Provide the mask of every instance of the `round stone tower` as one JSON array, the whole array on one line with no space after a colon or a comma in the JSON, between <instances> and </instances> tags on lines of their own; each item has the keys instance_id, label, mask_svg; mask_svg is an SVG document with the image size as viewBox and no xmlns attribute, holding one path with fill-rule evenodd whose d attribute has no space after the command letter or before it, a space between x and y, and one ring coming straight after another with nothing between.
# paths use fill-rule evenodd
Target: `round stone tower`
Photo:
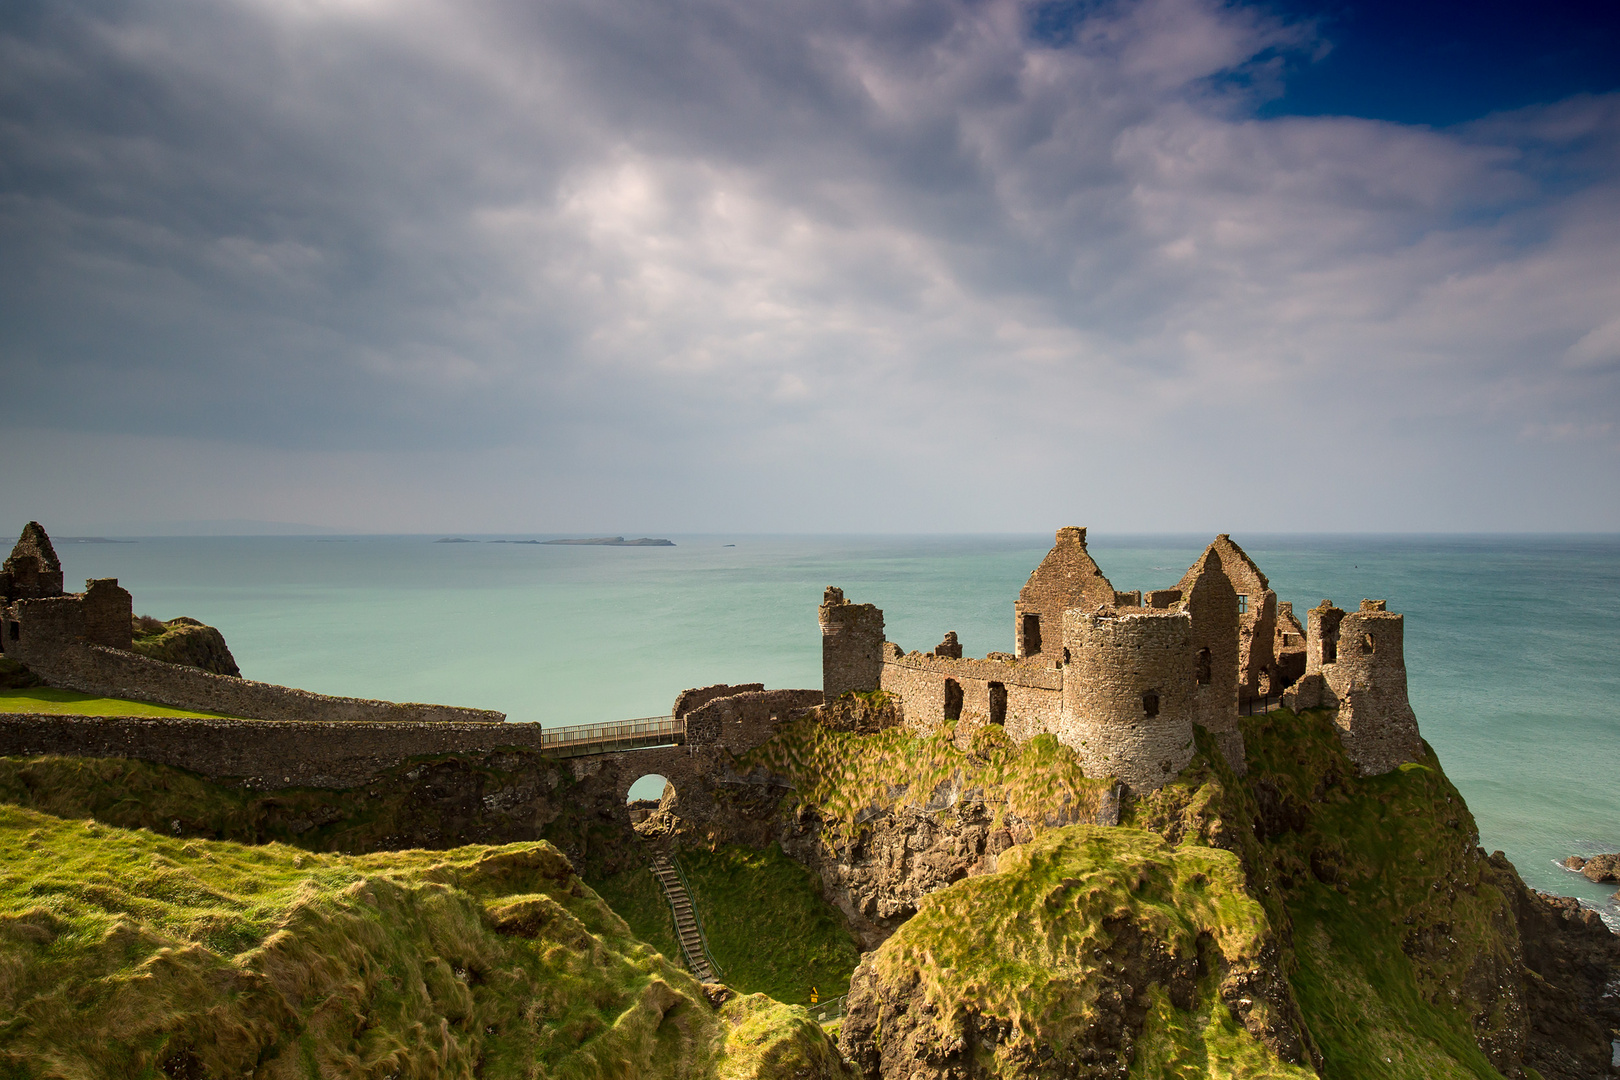
<instances>
[{"instance_id":1,"label":"round stone tower","mask_svg":"<svg viewBox=\"0 0 1620 1080\"><path fill-rule=\"evenodd\" d=\"M1184 611L1150 611L1121 614L1091 613L1070 609L1063 614L1064 668L1059 741L1077 750L1088 776L1115 776L1136 791L1149 791L1163 785L1189 763L1194 753L1193 732L1197 678L1191 617Z\"/></svg>"}]
</instances>

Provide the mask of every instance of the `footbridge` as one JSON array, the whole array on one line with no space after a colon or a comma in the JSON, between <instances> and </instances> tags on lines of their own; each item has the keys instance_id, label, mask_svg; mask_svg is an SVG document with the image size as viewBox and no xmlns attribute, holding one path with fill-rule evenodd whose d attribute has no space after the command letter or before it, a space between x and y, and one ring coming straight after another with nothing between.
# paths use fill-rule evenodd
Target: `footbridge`
<instances>
[{"instance_id":1,"label":"footbridge","mask_svg":"<svg viewBox=\"0 0 1620 1080\"><path fill-rule=\"evenodd\" d=\"M541 752L550 757L574 757L601 754L633 749L685 745L687 718L667 715L598 723L576 725L544 729L541 734Z\"/></svg>"}]
</instances>

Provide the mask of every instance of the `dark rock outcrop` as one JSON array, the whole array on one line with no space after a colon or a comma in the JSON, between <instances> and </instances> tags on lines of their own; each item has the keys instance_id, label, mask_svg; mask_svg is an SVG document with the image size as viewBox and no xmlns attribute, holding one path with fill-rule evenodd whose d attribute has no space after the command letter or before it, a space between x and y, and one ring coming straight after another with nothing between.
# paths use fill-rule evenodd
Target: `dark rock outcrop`
<instances>
[{"instance_id":1,"label":"dark rock outcrop","mask_svg":"<svg viewBox=\"0 0 1620 1080\"><path fill-rule=\"evenodd\" d=\"M241 677L241 672L220 631L197 620L182 616L162 623L144 616L135 619L135 635L131 650L151 659L199 669L224 676Z\"/></svg>"},{"instance_id":2,"label":"dark rock outcrop","mask_svg":"<svg viewBox=\"0 0 1620 1080\"><path fill-rule=\"evenodd\" d=\"M1589 880L1598 883L1620 882L1620 854L1601 854L1588 858L1572 855L1563 864L1566 868L1580 873Z\"/></svg>"}]
</instances>

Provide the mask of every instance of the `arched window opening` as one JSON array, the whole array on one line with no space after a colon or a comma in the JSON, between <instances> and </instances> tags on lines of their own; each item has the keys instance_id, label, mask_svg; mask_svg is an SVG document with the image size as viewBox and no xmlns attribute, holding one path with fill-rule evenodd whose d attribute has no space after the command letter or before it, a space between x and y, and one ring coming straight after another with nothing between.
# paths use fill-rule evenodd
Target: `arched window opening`
<instances>
[{"instance_id":1,"label":"arched window opening","mask_svg":"<svg viewBox=\"0 0 1620 1080\"><path fill-rule=\"evenodd\" d=\"M1375 643L1372 635L1369 633L1362 636L1361 650L1364 655L1369 655L1375 653Z\"/></svg>"},{"instance_id":2,"label":"arched window opening","mask_svg":"<svg viewBox=\"0 0 1620 1080\"><path fill-rule=\"evenodd\" d=\"M1155 717L1159 714L1160 702L1159 693L1155 690L1149 690L1142 695L1142 704L1145 717L1150 718Z\"/></svg>"}]
</instances>

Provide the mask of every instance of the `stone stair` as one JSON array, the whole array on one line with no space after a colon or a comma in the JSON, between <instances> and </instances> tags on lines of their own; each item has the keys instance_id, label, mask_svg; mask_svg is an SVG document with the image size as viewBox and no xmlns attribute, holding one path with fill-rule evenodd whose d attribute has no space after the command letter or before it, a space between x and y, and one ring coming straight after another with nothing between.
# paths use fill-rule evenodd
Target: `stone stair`
<instances>
[{"instance_id":1,"label":"stone stair","mask_svg":"<svg viewBox=\"0 0 1620 1080\"><path fill-rule=\"evenodd\" d=\"M677 871L664 854L655 852L652 862L652 868L664 890L673 911L676 931L687 966L701 982L716 982L716 976L708 960L707 953L690 899Z\"/></svg>"}]
</instances>

